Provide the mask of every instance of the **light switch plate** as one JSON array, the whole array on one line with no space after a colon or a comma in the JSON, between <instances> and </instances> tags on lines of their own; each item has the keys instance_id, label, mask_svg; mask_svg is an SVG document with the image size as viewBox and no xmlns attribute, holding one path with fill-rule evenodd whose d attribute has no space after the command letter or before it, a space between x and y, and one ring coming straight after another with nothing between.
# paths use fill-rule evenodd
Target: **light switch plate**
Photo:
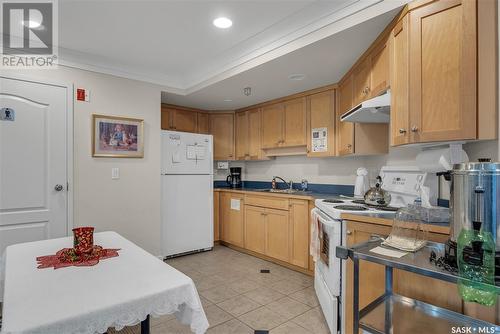
<instances>
[{"instance_id":1,"label":"light switch plate","mask_svg":"<svg viewBox=\"0 0 500 334\"><path fill-rule=\"evenodd\" d=\"M111 178L114 179L118 179L120 178L119 173L119 168L112 168L111 173Z\"/></svg>"}]
</instances>

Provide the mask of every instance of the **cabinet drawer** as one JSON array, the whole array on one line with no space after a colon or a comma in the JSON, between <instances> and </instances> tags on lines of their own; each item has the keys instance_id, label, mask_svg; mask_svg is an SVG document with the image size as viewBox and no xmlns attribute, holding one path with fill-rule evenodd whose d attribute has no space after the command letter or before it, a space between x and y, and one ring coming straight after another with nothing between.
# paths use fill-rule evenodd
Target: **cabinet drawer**
<instances>
[{"instance_id":1,"label":"cabinet drawer","mask_svg":"<svg viewBox=\"0 0 500 334\"><path fill-rule=\"evenodd\" d=\"M281 198L268 196L246 196L245 200L245 204L250 205L262 207L271 208L282 210L289 210L289 199L285 198Z\"/></svg>"}]
</instances>

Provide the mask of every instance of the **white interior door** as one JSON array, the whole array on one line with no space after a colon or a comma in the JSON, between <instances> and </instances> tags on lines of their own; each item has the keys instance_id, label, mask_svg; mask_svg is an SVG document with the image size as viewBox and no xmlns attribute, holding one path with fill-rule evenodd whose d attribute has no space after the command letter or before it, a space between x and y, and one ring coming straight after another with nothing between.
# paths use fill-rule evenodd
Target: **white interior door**
<instances>
[{"instance_id":1,"label":"white interior door","mask_svg":"<svg viewBox=\"0 0 500 334\"><path fill-rule=\"evenodd\" d=\"M5 117L5 109L0 117L0 254L4 251L5 247L12 244L64 236L67 235L68 204L67 183L67 88L13 79L0 78L0 116L3 108L9 108L9 117Z\"/></svg>"}]
</instances>

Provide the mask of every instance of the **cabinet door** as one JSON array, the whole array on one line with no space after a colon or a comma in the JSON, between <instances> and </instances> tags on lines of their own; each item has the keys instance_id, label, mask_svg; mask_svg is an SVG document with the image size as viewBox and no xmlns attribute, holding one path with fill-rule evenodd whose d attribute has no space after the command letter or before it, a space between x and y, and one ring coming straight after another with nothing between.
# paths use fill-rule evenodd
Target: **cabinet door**
<instances>
[{"instance_id":1,"label":"cabinet door","mask_svg":"<svg viewBox=\"0 0 500 334\"><path fill-rule=\"evenodd\" d=\"M266 225L266 255L282 261L290 262L290 241L289 212L284 210L266 209L265 217Z\"/></svg>"},{"instance_id":2,"label":"cabinet door","mask_svg":"<svg viewBox=\"0 0 500 334\"><path fill-rule=\"evenodd\" d=\"M370 82L371 66L371 62L370 57L368 57L354 69L353 74L353 98L354 106L369 98L371 91Z\"/></svg>"},{"instance_id":3,"label":"cabinet door","mask_svg":"<svg viewBox=\"0 0 500 334\"><path fill-rule=\"evenodd\" d=\"M209 116L209 126L210 132L213 136L214 148L214 160L234 160L234 113L210 113Z\"/></svg>"},{"instance_id":4,"label":"cabinet door","mask_svg":"<svg viewBox=\"0 0 500 334\"><path fill-rule=\"evenodd\" d=\"M369 86L370 88L370 97L374 97L379 95L383 92L387 90L389 86L389 80L390 76L389 71L389 48L387 43L384 40L379 46L374 49L371 54L371 81Z\"/></svg>"},{"instance_id":5,"label":"cabinet door","mask_svg":"<svg viewBox=\"0 0 500 334\"><path fill-rule=\"evenodd\" d=\"M385 271L382 265L360 260L359 270L360 274L359 279L359 309L363 308L371 302L383 294L385 289ZM347 246L351 246L358 243L369 240L373 234L385 236L390 233L391 227L372 224L367 224L352 222L347 222ZM352 310L353 306L353 263L351 259L348 259L346 265L346 278L345 322L345 333L353 333L353 314Z\"/></svg>"},{"instance_id":6,"label":"cabinet door","mask_svg":"<svg viewBox=\"0 0 500 334\"><path fill-rule=\"evenodd\" d=\"M177 131L192 132L196 132L197 128L197 112L193 111L177 109L172 113L172 121L173 129Z\"/></svg>"},{"instance_id":7,"label":"cabinet door","mask_svg":"<svg viewBox=\"0 0 500 334\"><path fill-rule=\"evenodd\" d=\"M161 129L164 130L170 130L172 126L171 123L171 115L173 111L171 108L161 106Z\"/></svg>"},{"instance_id":8,"label":"cabinet door","mask_svg":"<svg viewBox=\"0 0 500 334\"><path fill-rule=\"evenodd\" d=\"M290 205L291 247L292 249L290 262L295 265L306 269L308 268L309 260L309 216L308 201L304 200L291 200Z\"/></svg>"},{"instance_id":9,"label":"cabinet door","mask_svg":"<svg viewBox=\"0 0 500 334\"><path fill-rule=\"evenodd\" d=\"M328 91L312 95L307 97L307 114L308 122L307 149L309 157L334 156L335 154L335 107L334 98L335 94L333 90ZM327 139L326 142L326 150L321 152L313 152L312 141L312 130L319 128L326 128Z\"/></svg>"},{"instance_id":10,"label":"cabinet door","mask_svg":"<svg viewBox=\"0 0 500 334\"><path fill-rule=\"evenodd\" d=\"M243 201L243 197L244 196L230 193L222 193L221 198L221 205L222 227L222 240L231 244L241 247L243 247L244 243L243 227L244 221L243 211L244 205ZM231 201L239 201L240 205L239 210L231 208Z\"/></svg>"},{"instance_id":11,"label":"cabinet door","mask_svg":"<svg viewBox=\"0 0 500 334\"><path fill-rule=\"evenodd\" d=\"M252 251L263 254L265 253L265 238L266 234L265 217L265 209L263 208L253 206L245 205L245 248Z\"/></svg>"},{"instance_id":12,"label":"cabinet door","mask_svg":"<svg viewBox=\"0 0 500 334\"><path fill-rule=\"evenodd\" d=\"M390 123L391 145L399 145L409 143L409 50L409 38L408 15L406 15L396 25L390 35L390 52L391 74L391 106Z\"/></svg>"},{"instance_id":13,"label":"cabinet door","mask_svg":"<svg viewBox=\"0 0 500 334\"><path fill-rule=\"evenodd\" d=\"M257 160L262 159L261 131L261 109L253 109L248 111L247 110L248 118L248 152L250 160Z\"/></svg>"},{"instance_id":14,"label":"cabinet door","mask_svg":"<svg viewBox=\"0 0 500 334\"><path fill-rule=\"evenodd\" d=\"M341 122L340 117L343 113L347 112L352 106L353 97L353 80L351 75L340 85L337 91L338 93L338 105L336 121L337 127L337 151L338 155L345 155L354 153L354 123L348 122Z\"/></svg>"},{"instance_id":15,"label":"cabinet door","mask_svg":"<svg viewBox=\"0 0 500 334\"><path fill-rule=\"evenodd\" d=\"M245 111L241 112L235 113L235 131L236 137L235 146L236 160L245 160L249 156L248 149L249 140L248 139L248 135L249 131L248 126L248 113Z\"/></svg>"},{"instance_id":16,"label":"cabinet door","mask_svg":"<svg viewBox=\"0 0 500 334\"><path fill-rule=\"evenodd\" d=\"M284 102L284 141L283 145L288 147L293 146L297 146L306 145L306 134L307 130L306 123L306 102L305 98L299 98Z\"/></svg>"},{"instance_id":17,"label":"cabinet door","mask_svg":"<svg viewBox=\"0 0 500 334\"><path fill-rule=\"evenodd\" d=\"M208 134L209 132L209 121L208 119L209 117L207 113L206 113L201 112L197 113L197 133L204 134Z\"/></svg>"},{"instance_id":18,"label":"cabinet door","mask_svg":"<svg viewBox=\"0 0 500 334\"><path fill-rule=\"evenodd\" d=\"M284 141L284 135L283 131L284 121L284 108L283 104L279 103L262 108L262 148L275 148L280 146Z\"/></svg>"},{"instance_id":19,"label":"cabinet door","mask_svg":"<svg viewBox=\"0 0 500 334\"><path fill-rule=\"evenodd\" d=\"M477 74L476 61L477 46L476 31L476 1L464 0L451 0L434 2L410 12L410 120L411 142L422 142L475 139L477 110L476 103Z\"/></svg>"}]
</instances>

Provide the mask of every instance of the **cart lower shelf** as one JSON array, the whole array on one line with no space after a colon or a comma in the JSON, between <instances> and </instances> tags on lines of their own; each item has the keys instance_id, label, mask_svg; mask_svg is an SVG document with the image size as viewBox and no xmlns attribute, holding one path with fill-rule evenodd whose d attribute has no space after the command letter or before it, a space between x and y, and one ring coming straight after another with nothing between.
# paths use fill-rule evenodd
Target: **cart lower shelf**
<instances>
[{"instance_id":1,"label":"cart lower shelf","mask_svg":"<svg viewBox=\"0 0 500 334\"><path fill-rule=\"evenodd\" d=\"M500 333L500 326L496 327L490 323L476 319L445 309L410 298L394 294L386 294L377 299L360 311L359 327L366 332L379 334L383 333L392 334L422 333L431 334L453 333L452 329L459 327L470 327L473 333Z\"/></svg>"}]
</instances>

